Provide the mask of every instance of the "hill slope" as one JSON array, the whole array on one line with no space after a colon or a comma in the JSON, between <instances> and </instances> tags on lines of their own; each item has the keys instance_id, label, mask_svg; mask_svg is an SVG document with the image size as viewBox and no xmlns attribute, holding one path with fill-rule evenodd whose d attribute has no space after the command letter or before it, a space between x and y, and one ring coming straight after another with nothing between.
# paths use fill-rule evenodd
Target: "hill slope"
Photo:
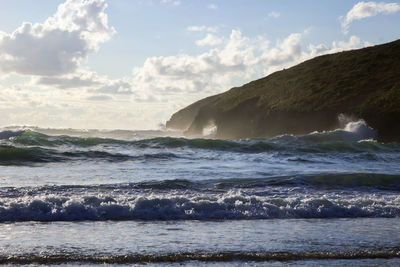
<instances>
[{"instance_id":1,"label":"hill slope","mask_svg":"<svg viewBox=\"0 0 400 267\"><path fill-rule=\"evenodd\" d=\"M186 134L190 135L201 134L204 128L212 122L217 126L217 138L236 138L269 137L281 134L304 134L314 131L330 130L339 127L338 115L343 114L353 117L363 119L373 128L378 131L379 138L384 141L400 141L400 40L377 46L316 57L286 70L276 72L266 77L232 89L224 93L203 99L175 113L167 123L168 128L186 130Z\"/></svg>"}]
</instances>

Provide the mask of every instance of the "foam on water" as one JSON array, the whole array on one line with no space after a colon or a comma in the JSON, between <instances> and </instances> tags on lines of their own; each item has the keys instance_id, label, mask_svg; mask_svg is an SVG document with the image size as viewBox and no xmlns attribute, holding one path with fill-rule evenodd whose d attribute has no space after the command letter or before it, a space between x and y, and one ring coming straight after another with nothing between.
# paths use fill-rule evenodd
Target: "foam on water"
<instances>
[{"instance_id":1,"label":"foam on water","mask_svg":"<svg viewBox=\"0 0 400 267\"><path fill-rule=\"evenodd\" d=\"M346 125L344 129L345 131L355 133L358 137L358 139L371 139L376 138L376 132L365 123L365 121L361 120L354 122L350 122L347 124Z\"/></svg>"},{"instance_id":2,"label":"foam on water","mask_svg":"<svg viewBox=\"0 0 400 267\"><path fill-rule=\"evenodd\" d=\"M88 186L50 186L35 188L3 188L0 193L0 222L11 221L71 221L94 220L224 220L250 219L299 218L387 217L400 217L400 197L397 192L359 189L343 190L325 190L295 186L268 186L254 185L250 187L237 188L233 185L220 187L218 182L213 182L214 186L190 188L190 182L176 181L171 188L165 187L160 188L155 185L110 185Z\"/></svg>"},{"instance_id":3,"label":"foam on water","mask_svg":"<svg viewBox=\"0 0 400 267\"><path fill-rule=\"evenodd\" d=\"M366 124L362 119L358 121L351 121L346 124L344 128L338 129L332 131L314 132L309 134L297 136L290 135L277 137L273 139L278 140L283 140L287 142L291 142L295 143L302 142L306 143L329 142L358 142L364 140L374 140L377 136L376 132Z\"/></svg>"}]
</instances>

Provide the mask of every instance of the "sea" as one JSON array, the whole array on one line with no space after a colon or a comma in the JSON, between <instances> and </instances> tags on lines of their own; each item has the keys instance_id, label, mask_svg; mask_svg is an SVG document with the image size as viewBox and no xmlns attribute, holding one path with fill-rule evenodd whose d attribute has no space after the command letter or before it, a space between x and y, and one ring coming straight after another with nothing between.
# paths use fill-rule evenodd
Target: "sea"
<instances>
[{"instance_id":1,"label":"sea","mask_svg":"<svg viewBox=\"0 0 400 267\"><path fill-rule=\"evenodd\" d=\"M333 131L311 133L299 136L285 135L268 138L233 140L216 139L211 131L207 136L185 137L180 132L164 130L145 131L53 129L18 126L0 128L0 263L9 266L133 266L137 265L152 266L400 266L400 143L381 143L376 140L376 132L361 121L353 121Z\"/></svg>"}]
</instances>

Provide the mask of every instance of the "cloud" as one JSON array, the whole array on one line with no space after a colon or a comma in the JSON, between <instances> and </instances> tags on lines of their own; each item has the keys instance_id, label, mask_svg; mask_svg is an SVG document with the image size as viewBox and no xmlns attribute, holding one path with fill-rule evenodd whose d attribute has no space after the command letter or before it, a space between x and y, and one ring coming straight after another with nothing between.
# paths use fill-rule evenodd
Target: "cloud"
<instances>
[{"instance_id":1,"label":"cloud","mask_svg":"<svg viewBox=\"0 0 400 267\"><path fill-rule=\"evenodd\" d=\"M280 17L280 13L273 11L271 12L269 12L267 16L271 18L279 18Z\"/></svg>"},{"instance_id":2,"label":"cloud","mask_svg":"<svg viewBox=\"0 0 400 267\"><path fill-rule=\"evenodd\" d=\"M364 45L358 37L352 36L346 41L334 42L330 45L323 44L303 46L301 33L293 33L272 45L270 41L258 36L253 38L245 37L240 30L234 29L228 38L223 38L219 48L212 48L206 52L196 55L181 54L173 56L148 57L143 66L132 69L131 87L135 89L135 98L139 97L144 102L151 95L156 95L159 101L176 101L177 96L203 96L221 92L244 83L264 76L281 69L290 67L303 61L319 55L362 47Z\"/></svg>"},{"instance_id":3,"label":"cloud","mask_svg":"<svg viewBox=\"0 0 400 267\"><path fill-rule=\"evenodd\" d=\"M17 107L24 108L33 108L49 106L44 96L43 95L47 94L45 92L29 90L26 90L24 84L15 84L8 87L4 87L0 85L0 99L2 99L0 102L4 102L0 106L3 108L13 108Z\"/></svg>"},{"instance_id":4,"label":"cloud","mask_svg":"<svg viewBox=\"0 0 400 267\"><path fill-rule=\"evenodd\" d=\"M214 10L218 9L218 6L215 4L214 3L207 5L207 8L210 9Z\"/></svg>"},{"instance_id":5,"label":"cloud","mask_svg":"<svg viewBox=\"0 0 400 267\"><path fill-rule=\"evenodd\" d=\"M190 26L186 29L189 31L194 32L209 32L214 33L218 31L218 27L208 27L203 25L201 26Z\"/></svg>"},{"instance_id":6,"label":"cloud","mask_svg":"<svg viewBox=\"0 0 400 267\"><path fill-rule=\"evenodd\" d=\"M354 35L350 37L348 41L334 41L330 47L324 44L314 45L310 44L308 45L309 53L309 58L313 58L313 57L325 54L330 54L340 52L347 50L355 49L365 47L373 45L372 44L368 42L361 42L360 38Z\"/></svg>"},{"instance_id":7,"label":"cloud","mask_svg":"<svg viewBox=\"0 0 400 267\"><path fill-rule=\"evenodd\" d=\"M126 95L133 94L132 86L130 82L122 79L117 79L119 80L110 81L102 86L94 90L99 93L110 94L117 94Z\"/></svg>"},{"instance_id":8,"label":"cloud","mask_svg":"<svg viewBox=\"0 0 400 267\"><path fill-rule=\"evenodd\" d=\"M330 52L338 52L346 50L348 50L361 47L361 41L359 37L353 35L353 36L350 37L348 42L342 41L337 42L333 42L332 47L333 45L333 47Z\"/></svg>"},{"instance_id":9,"label":"cloud","mask_svg":"<svg viewBox=\"0 0 400 267\"><path fill-rule=\"evenodd\" d=\"M321 44L317 45L310 45L305 49L302 45L302 33L293 33L272 45L270 41L258 36L251 38L244 36L240 30L233 29L228 37L222 38L222 42L218 48L211 48L206 52L195 55L182 54L173 56L148 57L142 66L134 68L131 76L112 80L93 72L80 70L76 73L58 76L49 76L35 77L31 82L31 86L38 86L71 90L48 91L53 93L62 92L59 99L70 99L96 101L127 101L127 103L152 103L156 102L173 103L179 102L186 103L211 94L218 93L252 80L262 77L280 69L289 67L315 56L360 47L364 45L358 37L352 36L346 41L335 42L330 45ZM33 97L31 101L20 99L20 103L40 103L44 97ZM49 99L46 103L52 103Z\"/></svg>"},{"instance_id":10,"label":"cloud","mask_svg":"<svg viewBox=\"0 0 400 267\"><path fill-rule=\"evenodd\" d=\"M161 3L165 4L169 3L175 6L179 6L181 3L181 1L177 0L161 0Z\"/></svg>"},{"instance_id":11,"label":"cloud","mask_svg":"<svg viewBox=\"0 0 400 267\"><path fill-rule=\"evenodd\" d=\"M199 46L215 46L221 44L223 42L222 38L220 38L212 34L206 34L208 35L204 38L200 40L196 41L196 45Z\"/></svg>"},{"instance_id":12,"label":"cloud","mask_svg":"<svg viewBox=\"0 0 400 267\"><path fill-rule=\"evenodd\" d=\"M381 14L392 14L400 11L400 4L396 3L372 2L359 2L347 13L345 17L340 17L341 22L344 33L348 33L349 25L354 21L359 20Z\"/></svg>"},{"instance_id":13,"label":"cloud","mask_svg":"<svg viewBox=\"0 0 400 267\"><path fill-rule=\"evenodd\" d=\"M82 92L82 89L86 90L88 93L97 95L99 94L106 95L133 95L134 93L131 83L128 78L114 79L110 79L105 76L100 76L96 73L85 70L80 70L72 75L54 76L34 77L31 83L35 86L43 86L52 88L76 90Z\"/></svg>"},{"instance_id":14,"label":"cloud","mask_svg":"<svg viewBox=\"0 0 400 267\"><path fill-rule=\"evenodd\" d=\"M257 72L258 68L262 70L259 74L261 76L264 70L275 64L279 64L290 60L301 55L291 44L292 37L282 42L280 50L268 50L272 53L263 55L263 53L268 46L268 41L261 38L257 38L251 39L243 36L240 30L232 30L230 36L224 41L221 49L215 48L198 55L193 55L182 54L177 56L161 57L152 57L147 59L142 67L134 68L132 76L132 86L144 93L151 91L154 94L165 96L186 93L213 93L228 89L232 85L232 81L238 78L242 80L250 77ZM295 53L289 57L288 53ZM281 60L278 60L279 57L285 57ZM285 53L283 49L289 49Z\"/></svg>"},{"instance_id":15,"label":"cloud","mask_svg":"<svg viewBox=\"0 0 400 267\"><path fill-rule=\"evenodd\" d=\"M92 101L109 101L114 99L111 96L107 95L93 95L88 97L85 99Z\"/></svg>"},{"instance_id":16,"label":"cloud","mask_svg":"<svg viewBox=\"0 0 400 267\"><path fill-rule=\"evenodd\" d=\"M104 11L107 6L104 0L69 0L59 6L57 12L43 23L34 24L27 22L23 23L20 27L11 34L5 34L3 32L0 36L0 71L4 73L15 73L27 75L50 76L64 75L75 72L78 68L81 60L86 57L89 52L98 49L98 45L110 39L115 32L113 28L108 26L107 14Z\"/></svg>"},{"instance_id":17,"label":"cloud","mask_svg":"<svg viewBox=\"0 0 400 267\"><path fill-rule=\"evenodd\" d=\"M302 58L303 54L301 43L301 39L302 35L299 33L293 33L286 38L282 41L277 43L276 47L273 48L266 52L262 56L262 60L264 60L266 65L273 66L279 66L286 63L291 62L295 62L299 59Z\"/></svg>"},{"instance_id":18,"label":"cloud","mask_svg":"<svg viewBox=\"0 0 400 267\"><path fill-rule=\"evenodd\" d=\"M42 76L33 78L33 83L36 85L40 85L50 87L55 87L61 89L69 89L85 87L91 87L100 85L104 83L104 79L102 80L96 73L82 70L70 75L54 76Z\"/></svg>"}]
</instances>

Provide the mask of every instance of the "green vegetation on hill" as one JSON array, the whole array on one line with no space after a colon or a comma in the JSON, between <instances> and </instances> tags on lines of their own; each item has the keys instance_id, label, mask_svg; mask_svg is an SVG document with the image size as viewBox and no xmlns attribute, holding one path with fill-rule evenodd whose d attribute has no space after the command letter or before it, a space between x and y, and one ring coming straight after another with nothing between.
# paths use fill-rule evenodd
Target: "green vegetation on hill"
<instances>
[{"instance_id":1,"label":"green vegetation on hill","mask_svg":"<svg viewBox=\"0 0 400 267\"><path fill-rule=\"evenodd\" d=\"M365 120L371 127L378 131L379 138L384 141L400 141L400 40L393 42L376 46L317 57L285 70L279 71L260 79L230 90L224 93L203 99L175 113L167 123L167 127L184 130L189 135L201 134L203 129L213 122L217 127L217 137L224 138L238 138L267 137L283 134L305 134L313 131L330 130L339 127L338 115L343 114Z\"/></svg>"}]
</instances>

